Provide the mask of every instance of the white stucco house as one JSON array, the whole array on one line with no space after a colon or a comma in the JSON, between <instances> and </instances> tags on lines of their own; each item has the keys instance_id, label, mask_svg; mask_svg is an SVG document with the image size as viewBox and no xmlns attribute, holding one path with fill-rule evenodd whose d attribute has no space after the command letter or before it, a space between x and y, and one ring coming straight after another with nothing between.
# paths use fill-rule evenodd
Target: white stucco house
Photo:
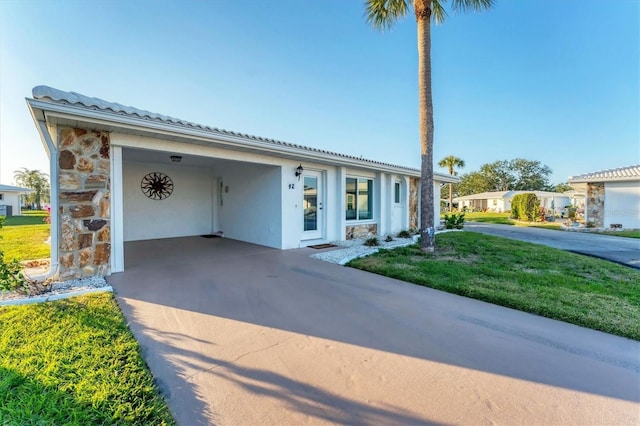
<instances>
[{"instance_id":1,"label":"white stucco house","mask_svg":"<svg viewBox=\"0 0 640 426\"><path fill-rule=\"evenodd\" d=\"M287 249L375 234L382 235L418 227L419 170L215 128L44 86L37 86L27 103L50 159L52 228L52 260L62 279L124 271L125 265L124 244L130 241L212 234L281 249ZM440 200L440 184L458 181L449 175L434 174L434 200ZM433 206L435 219L439 220L439 204Z\"/></svg>"},{"instance_id":2,"label":"white stucco house","mask_svg":"<svg viewBox=\"0 0 640 426\"><path fill-rule=\"evenodd\" d=\"M549 211L553 210L556 215L566 206L570 204L570 198L565 194L556 192L542 191L533 191L515 190L513 191L500 191L479 193L455 198L453 201L458 203L460 209L466 208L471 210L478 209L483 211L502 212L507 212L511 210L511 201L515 195L526 193L534 193L540 201L540 206Z\"/></svg>"},{"instance_id":3,"label":"white stucco house","mask_svg":"<svg viewBox=\"0 0 640 426\"><path fill-rule=\"evenodd\" d=\"M593 172L569 177L568 184L578 193L584 194L584 219L585 223L591 222L596 228L611 228L640 229L640 165L630 166Z\"/></svg>"},{"instance_id":4,"label":"white stucco house","mask_svg":"<svg viewBox=\"0 0 640 426\"><path fill-rule=\"evenodd\" d=\"M33 192L32 189L20 187L0 184L0 216L9 216L13 215L16 216L21 215L21 195Z\"/></svg>"}]
</instances>

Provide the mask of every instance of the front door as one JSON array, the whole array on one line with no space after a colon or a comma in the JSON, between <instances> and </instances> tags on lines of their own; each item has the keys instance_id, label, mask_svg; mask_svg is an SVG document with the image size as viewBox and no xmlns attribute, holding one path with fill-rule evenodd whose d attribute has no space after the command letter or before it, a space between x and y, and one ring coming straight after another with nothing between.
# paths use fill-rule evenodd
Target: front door
<instances>
[{"instance_id":1,"label":"front door","mask_svg":"<svg viewBox=\"0 0 640 426\"><path fill-rule=\"evenodd\" d=\"M323 185L321 172L305 171L302 177L303 185L303 238L305 240L316 239L320 239L324 238L324 234Z\"/></svg>"}]
</instances>

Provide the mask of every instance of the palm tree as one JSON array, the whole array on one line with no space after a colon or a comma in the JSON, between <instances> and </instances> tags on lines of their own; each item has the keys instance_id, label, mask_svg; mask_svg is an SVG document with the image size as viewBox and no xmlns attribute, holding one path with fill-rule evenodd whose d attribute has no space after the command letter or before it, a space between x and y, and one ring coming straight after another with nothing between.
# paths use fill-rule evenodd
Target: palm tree
<instances>
[{"instance_id":1,"label":"palm tree","mask_svg":"<svg viewBox=\"0 0 640 426\"><path fill-rule=\"evenodd\" d=\"M14 172L14 177L18 185L32 189L34 192L33 202L34 201L38 210L42 209L41 203L43 198L48 198L46 192L49 192L49 184L48 175L38 170L30 170L24 167Z\"/></svg>"},{"instance_id":2,"label":"palm tree","mask_svg":"<svg viewBox=\"0 0 640 426\"><path fill-rule=\"evenodd\" d=\"M410 10L410 1L413 6L413 11L417 22L418 52L419 113L421 148L421 189L420 193L421 205L421 222L420 226L421 240L421 248L424 252L431 253L435 251L434 219L433 202L433 141L434 129L431 80L431 19L437 23L443 22L446 17L446 12L444 6L448 0L365 0L367 21L375 28L382 30L390 28L401 18L406 16ZM461 11L472 10L479 11L490 8L494 0L451 0L451 6L454 11Z\"/></svg>"},{"instance_id":3,"label":"palm tree","mask_svg":"<svg viewBox=\"0 0 640 426\"><path fill-rule=\"evenodd\" d=\"M450 175L453 176L458 174L454 169L458 167L459 168L465 168L465 161L461 159L452 155L451 155L442 159L438 164L440 167L447 168ZM453 211L452 210L453 188L453 184L449 182L449 212Z\"/></svg>"}]
</instances>

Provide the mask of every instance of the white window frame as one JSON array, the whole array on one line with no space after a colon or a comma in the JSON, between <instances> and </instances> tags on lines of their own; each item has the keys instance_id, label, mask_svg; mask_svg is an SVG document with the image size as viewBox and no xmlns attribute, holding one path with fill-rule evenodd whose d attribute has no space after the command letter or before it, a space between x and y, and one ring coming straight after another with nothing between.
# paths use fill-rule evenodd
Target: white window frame
<instances>
[{"instance_id":1,"label":"white window frame","mask_svg":"<svg viewBox=\"0 0 640 426\"><path fill-rule=\"evenodd\" d=\"M343 206L345 214L345 219L347 223L373 222L375 219L374 215L375 207L374 203L375 185L375 179L371 177L361 176L357 176L347 175L345 181L345 205ZM358 207L358 185L362 182L372 182L367 186L369 190L367 195L369 198L370 218L360 219L360 210ZM346 194L347 181L353 178L356 182L356 194ZM347 208L351 200L355 208L355 218L348 218L347 212L349 211Z\"/></svg>"}]
</instances>

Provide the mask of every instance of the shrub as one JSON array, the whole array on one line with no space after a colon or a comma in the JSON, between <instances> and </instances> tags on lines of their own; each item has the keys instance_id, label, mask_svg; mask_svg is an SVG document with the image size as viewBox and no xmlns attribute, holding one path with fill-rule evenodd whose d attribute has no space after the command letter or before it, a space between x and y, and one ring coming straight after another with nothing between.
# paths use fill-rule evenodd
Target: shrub
<instances>
[{"instance_id":1,"label":"shrub","mask_svg":"<svg viewBox=\"0 0 640 426\"><path fill-rule=\"evenodd\" d=\"M411 238L411 232L407 230L401 230L397 235L398 238Z\"/></svg>"},{"instance_id":2,"label":"shrub","mask_svg":"<svg viewBox=\"0 0 640 426\"><path fill-rule=\"evenodd\" d=\"M394 240L393 239L392 235L387 235L385 239L386 242L390 242Z\"/></svg>"},{"instance_id":3,"label":"shrub","mask_svg":"<svg viewBox=\"0 0 640 426\"><path fill-rule=\"evenodd\" d=\"M462 213L458 215L454 213L450 216L446 214L444 216L445 224L445 228L448 229L461 229L464 227L465 215L466 214Z\"/></svg>"},{"instance_id":4,"label":"shrub","mask_svg":"<svg viewBox=\"0 0 640 426\"><path fill-rule=\"evenodd\" d=\"M365 240L364 245L367 246L379 246L380 244L378 238L379 237L374 236Z\"/></svg>"},{"instance_id":5,"label":"shrub","mask_svg":"<svg viewBox=\"0 0 640 426\"><path fill-rule=\"evenodd\" d=\"M0 290L11 291L19 290L24 288L26 284L26 280L22 273L23 265L16 259L10 262L6 262L4 259L4 254L0 249ZM4 216L0 216L0 229L3 227L5 218Z\"/></svg>"},{"instance_id":6,"label":"shrub","mask_svg":"<svg viewBox=\"0 0 640 426\"><path fill-rule=\"evenodd\" d=\"M536 195L532 193L522 193L514 196L511 203L511 217L515 219L533 221L538 217L539 211L539 201Z\"/></svg>"}]
</instances>

